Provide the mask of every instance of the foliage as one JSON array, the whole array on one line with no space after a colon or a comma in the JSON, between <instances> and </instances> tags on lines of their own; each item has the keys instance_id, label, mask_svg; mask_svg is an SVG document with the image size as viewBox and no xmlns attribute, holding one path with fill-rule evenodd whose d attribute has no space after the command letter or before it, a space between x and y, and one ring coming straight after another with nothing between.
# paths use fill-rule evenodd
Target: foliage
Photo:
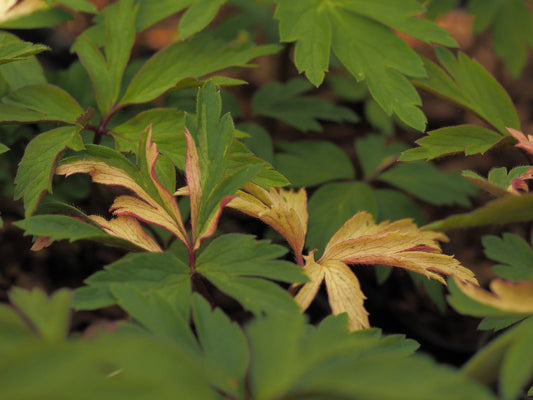
<instances>
[{"instance_id":1,"label":"foliage","mask_svg":"<svg viewBox=\"0 0 533 400\"><path fill-rule=\"evenodd\" d=\"M531 221L533 202L528 183L533 177L532 165L493 166L486 174L470 170L446 172L431 160L450 155L475 155L512 144L529 160L533 160L533 137L520 132L520 117L511 99L496 78L466 54L436 47L436 62L419 54L405 39L407 35L427 43L453 48L457 45L448 32L431 19L457 5L457 1L271 0L117 0L100 10L87 0L39 0L1 3L0 28L29 29L58 26L74 16L93 21L71 44L74 61L63 71L45 71L38 56L54 47L20 39L15 31L0 31L0 162L17 173L1 181L2 193L22 202L10 224L35 239L31 250L54 249L55 241L91 241L120 249L120 256L114 256L73 291L63 287L48 296L42 289L11 288L8 304L0 305L0 382L3 398L136 399L159 398L230 399L495 399L497 394L504 399L519 398L533 377L531 342L533 335L533 250L527 240L515 234L487 235L482 240L486 257L498 263L486 288L460 260L443 252L444 230ZM449 287L448 303L460 313L482 319L479 330L505 330L460 368L441 365L417 351L418 343L398 334L386 335L373 326L365 305L366 287L358 275L363 266L375 266L381 283L394 267L417 275L442 312L446 312L441 283ZM522 71L532 36L529 10L523 0L470 2L467 10L475 15L475 33L492 27L494 47L515 77ZM478 116L484 123L438 127L416 141L418 148L402 141L398 131L424 131L427 123L418 88ZM108 325L110 332L75 332L69 322L73 313L98 311L113 305L128 317ZM290 53L301 77L288 76L260 85L243 86L255 78L244 70L269 60L289 62ZM140 34L164 19L180 17L170 44L151 52L137 51ZM379 130L347 137L331 135L340 124ZM446 207L439 221L419 207ZM485 203L476 197L478 188L495 197ZM231 96L236 93L249 95L249 105Z\"/></svg>"}]
</instances>

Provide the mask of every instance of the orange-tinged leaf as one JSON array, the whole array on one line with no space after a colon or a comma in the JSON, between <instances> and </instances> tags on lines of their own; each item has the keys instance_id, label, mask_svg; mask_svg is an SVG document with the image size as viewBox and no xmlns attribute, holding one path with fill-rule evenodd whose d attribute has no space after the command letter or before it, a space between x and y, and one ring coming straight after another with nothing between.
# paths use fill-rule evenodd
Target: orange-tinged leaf
<instances>
[{"instance_id":1,"label":"orange-tinged leaf","mask_svg":"<svg viewBox=\"0 0 533 400\"><path fill-rule=\"evenodd\" d=\"M442 233L419 229L411 220L407 219L391 222L385 221L377 225L369 213L361 211L348 220L333 236L328 243L322 257L315 263L313 253L305 258L306 264L304 269L310 281L303 286L294 298L304 311L316 295L321 284L324 280L333 314L347 312L351 331L369 327L368 314L363 305L365 297L360 287L358 279L348 266L350 264L381 264L403 268L446 283L442 276L453 276L461 282L478 285L471 271L461 266L454 257L442 254L437 240L448 240Z\"/></svg>"},{"instance_id":2,"label":"orange-tinged leaf","mask_svg":"<svg viewBox=\"0 0 533 400\"><path fill-rule=\"evenodd\" d=\"M297 256L301 255L305 241L308 220L307 205L307 195L303 188L297 191L288 190L281 188L270 188L268 191L253 183L248 183L242 190L237 193L237 197L228 204L229 207L236 209L246 214L257 218L269 225L285 238Z\"/></svg>"},{"instance_id":3,"label":"orange-tinged leaf","mask_svg":"<svg viewBox=\"0 0 533 400\"><path fill-rule=\"evenodd\" d=\"M500 310L512 313L529 315L533 315L533 283L528 281L518 282L509 281L497 278L491 281L489 285L490 292L480 287L467 282L455 281L459 288L465 295L482 304L490 306Z\"/></svg>"},{"instance_id":4,"label":"orange-tinged leaf","mask_svg":"<svg viewBox=\"0 0 533 400\"><path fill-rule=\"evenodd\" d=\"M158 244L143 230L139 223L135 218L128 216L121 216L108 220L102 217L95 215L91 215L90 218L100 226L108 233L113 236L126 240L150 252L162 252L162 250Z\"/></svg>"},{"instance_id":5,"label":"orange-tinged leaf","mask_svg":"<svg viewBox=\"0 0 533 400\"><path fill-rule=\"evenodd\" d=\"M332 259L341 261L347 264L380 264L400 267L420 273L445 283L443 276L454 276L461 280L477 284L474 274L469 270L461 266L455 258L440 253L440 247L437 240L448 240L444 234L427 230L421 230L409 219L404 219L390 223L386 221L376 225L371 215L365 212L359 212L344 224L329 242L319 263Z\"/></svg>"},{"instance_id":6,"label":"orange-tinged leaf","mask_svg":"<svg viewBox=\"0 0 533 400\"><path fill-rule=\"evenodd\" d=\"M187 181L188 192L190 200L191 224L193 228L193 244L199 242L197 229L198 225L198 220L202 195L201 176L199 165L199 159L195 141L186 127L184 134L185 134L187 146L185 169Z\"/></svg>"},{"instance_id":7,"label":"orange-tinged leaf","mask_svg":"<svg viewBox=\"0 0 533 400\"><path fill-rule=\"evenodd\" d=\"M365 297L360 287L358 279L348 266L342 262L337 260L326 260L323 264L325 275L325 280L329 301L332 311L336 315L345 312L348 314L349 326L349 330L358 330L370 327L368 317L368 313L365 309L363 304Z\"/></svg>"}]
</instances>

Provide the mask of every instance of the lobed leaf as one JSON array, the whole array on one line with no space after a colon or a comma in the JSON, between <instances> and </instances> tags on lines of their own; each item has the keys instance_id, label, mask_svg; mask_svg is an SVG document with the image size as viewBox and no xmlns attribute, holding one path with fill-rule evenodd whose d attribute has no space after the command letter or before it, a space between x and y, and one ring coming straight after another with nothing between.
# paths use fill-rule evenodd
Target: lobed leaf
<instances>
[{"instance_id":1,"label":"lobed leaf","mask_svg":"<svg viewBox=\"0 0 533 400\"><path fill-rule=\"evenodd\" d=\"M0 32L0 65L6 64L11 62L23 60L30 56L49 50L49 47L41 44L36 44L22 40L15 36L7 32Z\"/></svg>"},{"instance_id":2,"label":"lobed leaf","mask_svg":"<svg viewBox=\"0 0 533 400\"><path fill-rule=\"evenodd\" d=\"M311 131L321 132L323 130L318 120L332 121L337 122L350 122L354 123L359 121L358 117L351 109L334 104L321 98L308 96L302 96L302 94L310 90L313 86L304 80L299 78L295 78L285 83L277 82L267 83L257 90L252 99L252 108L255 115L265 116L282 121L304 132Z\"/></svg>"},{"instance_id":3,"label":"lobed leaf","mask_svg":"<svg viewBox=\"0 0 533 400\"><path fill-rule=\"evenodd\" d=\"M510 233L504 233L501 239L497 236L487 235L482 238L485 255L491 259L503 263L492 267L495 273L502 278L514 281L533 280L533 251L531 247L525 240L518 236Z\"/></svg>"}]
</instances>

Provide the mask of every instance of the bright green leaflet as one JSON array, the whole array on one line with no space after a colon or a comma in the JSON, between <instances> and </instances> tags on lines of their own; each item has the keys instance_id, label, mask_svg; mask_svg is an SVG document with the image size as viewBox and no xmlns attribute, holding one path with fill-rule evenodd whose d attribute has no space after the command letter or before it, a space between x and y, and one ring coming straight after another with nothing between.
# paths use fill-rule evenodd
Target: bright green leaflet
<instances>
[{"instance_id":1,"label":"bright green leaflet","mask_svg":"<svg viewBox=\"0 0 533 400\"><path fill-rule=\"evenodd\" d=\"M273 82L263 85L254 95L252 99L252 105L253 113L257 115L270 117L284 122L304 132L310 131L321 132L323 129L318 120L332 121L337 122L350 122L354 123L359 121L358 117L351 109L333 104L329 101L317 97L307 96L302 96L302 94L312 89L312 85L300 78L295 78L285 83L277 82Z\"/></svg>"},{"instance_id":2,"label":"bright green leaflet","mask_svg":"<svg viewBox=\"0 0 533 400\"><path fill-rule=\"evenodd\" d=\"M281 246L272 244L267 241L257 241L251 235L230 234L217 237L197 256L196 271L205 277L222 291L240 302L244 308L260 316L263 312L272 313L281 313L293 312L299 308L286 291L270 280L280 281L290 283L301 283L307 280L300 267L292 263L275 259L286 254L287 249Z\"/></svg>"},{"instance_id":3,"label":"bright green leaflet","mask_svg":"<svg viewBox=\"0 0 533 400\"><path fill-rule=\"evenodd\" d=\"M342 182L340 183L329 183L322 186L312 195L308 203L309 221L308 233L306 242L307 248L311 250L317 248L320 253L324 250L327 243L336 231L350 218L359 211L364 210L369 212L375 216L377 213L377 205L373 190L367 184L360 182Z\"/></svg>"},{"instance_id":4,"label":"bright green leaflet","mask_svg":"<svg viewBox=\"0 0 533 400\"><path fill-rule=\"evenodd\" d=\"M513 179L517 178L531 168L530 166L519 166L521 167L516 167L508 171L505 167L494 168L490 170L487 178L484 178L472 171L467 170L462 172L462 175L484 190L498 197L508 196L511 193L507 190L512 184Z\"/></svg>"},{"instance_id":5,"label":"bright green leaflet","mask_svg":"<svg viewBox=\"0 0 533 400\"><path fill-rule=\"evenodd\" d=\"M192 0L190 6L180 20L178 29L181 39L183 40L191 36L205 28L215 17L219 9L228 0Z\"/></svg>"},{"instance_id":6,"label":"bright green leaflet","mask_svg":"<svg viewBox=\"0 0 533 400\"><path fill-rule=\"evenodd\" d=\"M518 236L510 233L504 233L502 238L495 236L484 236L482 239L485 255L491 259L502 263L492 267L495 273L505 279L509 279L514 281L533 280L533 251L531 247L525 240Z\"/></svg>"},{"instance_id":7,"label":"bright green leaflet","mask_svg":"<svg viewBox=\"0 0 533 400\"><path fill-rule=\"evenodd\" d=\"M420 58L407 44L396 35L393 29L403 31L422 40L455 47L455 42L446 31L427 20L414 18L415 14L421 13L425 9L415 0L403 1L401 6L394 0L365 1L343 0L338 1L320 0L308 0L295 2L290 0L276 0L277 6L275 16L280 22L280 36L282 41L295 43L295 64L299 71L305 73L310 82L317 86L321 84L329 67L329 58L331 49L349 72L359 81L366 80L371 94L388 115L395 114L406 124L418 130L424 130L426 122L425 116L418 107L421 103L420 98L406 77L425 77L425 71Z\"/></svg>"},{"instance_id":8,"label":"bright green leaflet","mask_svg":"<svg viewBox=\"0 0 533 400\"><path fill-rule=\"evenodd\" d=\"M258 46L250 42L240 43L229 43L206 35L202 35L185 42L177 42L158 52L147 61L131 82L119 104L141 103L153 100L186 78L199 78L207 74L235 66L247 66L249 61L256 57L276 53L280 48L274 45Z\"/></svg>"},{"instance_id":9,"label":"bright green leaflet","mask_svg":"<svg viewBox=\"0 0 533 400\"><path fill-rule=\"evenodd\" d=\"M36 84L21 87L2 99L5 104L0 108L4 109L0 114L0 122L30 122L46 120L51 121L60 121L76 125L77 119L85 112L73 97L62 89L56 86L48 84Z\"/></svg>"},{"instance_id":10,"label":"bright green leaflet","mask_svg":"<svg viewBox=\"0 0 533 400\"><path fill-rule=\"evenodd\" d=\"M105 30L104 51L103 55L98 47L88 35L80 35L73 47L90 76L93 86L96 102L100 111L104 116L112 109L118 98L124 71L130 56L130 52L135 39L135 19L137 8L133 6L133 0L121 0L105 14Z\"/></svg>"},{"instance_id":11,"label":"bright green leaflet","mask_svg":"<svg viewBox=\"0 0 533 400\"><path fill-rule=\"evenodd\" d=\"M299 141L295 142L281 142L276 145L286 152L276 153L274 157L274 163L277 169L287 177L292 185L300 187L307 186L315 186L322 183L334 180L343 179L353 179L355 176L355 170L347 154L338 146L328 141Z\"/></svg>"},{"instance_id":12,"label":"bright green leaflet","mask_svg":"<svg viewBox=\"0 0 533 400\"><path fill-rule=\"evenodd\" d=\"M55 167L62 153L67 147L76 150L82 150L84 146L81 138L79 134L80 128L75 126L66 126L43 133L34 138L27 146L15 178L15 199L23 198L25 209L25 217L29 217L35 210L44 192L52 190L52 180Z\"/></svg>"}]
</instances>

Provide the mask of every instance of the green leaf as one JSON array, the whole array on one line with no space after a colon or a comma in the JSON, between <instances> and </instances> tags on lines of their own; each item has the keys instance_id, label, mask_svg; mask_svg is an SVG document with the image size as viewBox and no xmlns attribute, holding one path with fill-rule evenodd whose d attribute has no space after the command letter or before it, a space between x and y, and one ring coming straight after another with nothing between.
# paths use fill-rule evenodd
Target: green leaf
<instances>
[{"instance_id":1,"label":"green leaf","mask_svg":"<svg viewBox=\"0 0 533 400\"><path fill-rule=\"evenodd\" d=\"M160 51L148 60L130 83L120 103L124 104L149 102L173 87L185 78L199 78L207 74L234 66L247 66L249 61L257 57L274 53L278 51L280 47L271 45L263 46L256 46L250 42L240 43L228 43L208 36L203 35L186 42L175 43Z\"/></svg>"},{"instance_id":2,"label":"green leaf","mask_svg":"<svg viewBox=\"0 0 533 400\"><path fill-rule=\"evenodd\" d=\"M67 336L70 319L70 307L71 295L70 291L63 289L56 291L49 299L41 289L35 289L29 291L19 288L13 288L10 292L9 296L11 301L23 314L43 339L48 342L62 342Z\"/></svg>"},{"instance_id":3,"label":"green leaf","mask_svg":"<svg viewBox=\"0 0 533 400\"><path fill-rule=\"evenodd\" d=\"M152 0L138 0L139 9L136 21L136 25L137 33L144 30L165 18L184 9L191 4L193 0L159 0L155 2Z\"/></svg>"},{"instance_id":4,"label":"green leaf","mask_svg":"<svg viewBox=\"0 0 533 400\"><path fill-rule=\"evenodd\" d=\"M435 19L435 18L446 14L457 6L460 0L430 0L427 8L426 17L431 19Z\"/></svg>"},{"instance_id":5,"label":"green leaf","mask_svg":"<svg viewBox=\"0 0 533 400\"><path fill-rule=\"evenodd\" d=\"M518 78L527 62L529 51L533 44L532 38L533 34L533 22L530 10L526 1L522 0L492 0L486 1L474 0L470 0L468 6L468 12L475 16L474 23L474 32L478 34L490 27L492 28L492 38L494 50L498 56L504 60L509 71L513 77Z\"/></svg>"},{"instance_id":6,"label":"green leaf","mask_svg":"<svg viewBox=\"0 0 533 400\"><path fill-rule=\"evenodd\" d=\"M295 78L285 83L279 82L272 82L262 86L254 95L252 101L253 114L270 117L284 122L304 132L311 131L320 132L323 130L318 120L341 122L347 121L355 123L359 121L358 117L351 109L333 104L329 101L317 97L307 96L300 96L304 93L312 89L312 85L300 78Z\"/></svg>"},{"instance_id":7,"label":"green leaf","mask_svg":"<svg viewBox=\"0 0 533 400\"><path fill-rule=\"evenodd\" d=\"M379 135L368 135L368 136L361 138L355 140L354 144L357 155L362 168L364 177L368 179L393 163L397 158L399 153L407 147L405 145L398 143L390 144L386 145L384 136Z\"/></svg>"},{"instance_id":8,"label":"green leaf","mask_svg":"<svg viewBox=\"0 0 533 400\"><path fill-rule=\"evenodd\" d=\"M251 235L229 234L218 237L212 241L200 254L197 259L196 270L222 291L242 304L244 308L259 316L263 312L269 313L294 311L299 308L286 291L270 280L280 281L289 283L304 282L306 278L300 267L290 262L275 260L286 253L287 249L278 245L274 245L267 241L257 241Z\"/></svg>"},{"instance_id":9,"label":"green leaf","mask_svg":"<svg viewBox=\"0 0 533 400\"><path fill-rule=\"evenodd\" d=\"M308 0L296 2L289 0L276 0L277 6L275 16L280 22L280 37L283 42L296 42L294 59L299 72L304 72L309 80L316 86L320 85L328 68L331 49L346 68L358 81L366 80L371 94L388 115L394 113L406 124L418 130L424 130L426 119L418 107L421 103L420 98L405 76L422 77L426 75L421 59L404 41L397 36L393 29L403 31L424 41L454 46L454 42L446 31L428 20L413 17L425 9L415 0L404 1L400 7L395 0L383 0L371 2L359 0L328 2L324 3L320 0Z\"/></svg>"},{"instance_id":10,"label":"green leaf","mask_svg":"<svg viewBox=\"0 0 533 400\"><path fill-rule=\"evenodd\" d=\"M183 112L167 108L154 108L138 114L131 119L113 128L112 131L117 151L138 153L138 144L142 138L142 133L150 124L152 127L152 139L157 145L158 151L167 157L181 170L185 170L185 160L186 148L184 132L185 122L185 116Z\"/></svg>"},{"instance_id":11,"label":"green leaf","mask_svg":"<svg viewBox=\"0 0 533 400\"><path fill-rule=\"evenodd\" d=\"M73 50L77 53L80 60L88 72L92 82L96 101L102 115L106 115L116 103L121 87L122 79L135 38L135 18L138 7L133 5L133 0L120 0L105 13L105 30L104 55L88 35L80 35L73 46Z\"/></svg>"},{"instance_id":12,"label":"green leaf","mask_svg":"<svg viewBox=\"0 0 533 400\"><path fill-rule=\"evenodd\" d=\"M228 0L193 0L192 3L188 9L183 15L179 24L178 29L181 39L184 40L189 37L200 31L204 28L214 19L220 8Z\"/></svg>"},{"instance_id":13,"label":"green leaf","mask_svg":"<svg viewBox=\"0 0 533 400\"><path fill-rule=\"evenodd\" d=\"M493 266L494 272L505 279L516 281L533 280L533 251L531 247L525 240L518 236L510 233L504 233L502 239L496 236L484 236L482 239L485 255L491 259L503 263Z\"/></svg>"},{"instance_id":14,"label":"green leaf","mask_svg":"<svg viewBox=\"0 0 533 400\"><path fill-rule=\"evenodd\" d=\"M429 60L425 60L425 65L429 76L424 79L417 79L414 83L423 89L455 103L468 110L472 111L491 125L503 135L508 135L506 127L520 129L520 122L514 106L508 95L500 84L480 64L460 52L456 58L448 51L442 48L436 48L436 55L444 70ZM480 132L474 135L480 136Z\"/></svg>"},{"instance_id":15,"label":"green leaf","mask_svg":"<svg viewBox=\"0 0 533 400\"><path fill-rule=\"evenodd\" d=\"M206 368L211 379L218 389L239 398L245 398L245 380L250 358L247 339L237 324L233 322L219 309L212 310L208 302L196 293L193 297L193 317L198 338L204 353Z\"/></svg>"},{"instance_id":16,"label":"green leaf","mask_svg":"<svg viewBox=\"0 0 533 400\"><path fill-rule=\"evenodd\" d=\"M276 144L286 152L275 154L274 163L277 169L286 176L294 186L314 186L326 182L339 179L353 179L355 176L354 168L348 156L341 148L330 142L326 141L299 141L297 142L282 142Z\"/></svg>"},{"instance_id":17,"label":"green leaf","mask_svg":"<svg viewBox=\"0 0 533 400\"><path fill-rule=\"evenodd\" d=\"M54 0L54 3L59 3L64 5L75 11L77 11L89 13L96 14L98 11L94 4L93 4L87 0Z\"/></svg>"},{"instance_id":18,"label":"green leaf","mask_svg":"<svg viewBox=\"0 0 533 400\"><path fill-rule=\"evenodd\" d=\"M113 295L113 291L117 291L119 286L134 287L138 292L152 295L156 293L162 298L167 300L176 308L183 319L187 322L189 309L191 288L189 267L180 260L169 253L140 253L138 254L130 254L115 262L106 266L103 271L95 273L85 281L87 286L74 290L73 301L73 307L78 310L89 310L117 304L117 298Z\"/></svg>"},{"instance_id":19,"label":"green leaf","mask_svg":"<svg viewBox=\"0 0 533 400\"><path fill-rule=\"evenodd\" d=\"M32 55L34 55L51 49L49 47L41 44L36 44L22 40L11 34L6 32L0 32L0 65L6 64L11 62L23 60Z\"/></svg>"},{"instance_id":20,"label":"green leaf","mask_svg":"<svg viewBox=\"0 0 533 400\"><path fill-rule=\"evenodd\" d=\"M209 81L198 91L197 108L196 116L187 115L186 126L196 144L198 161L192 160L190 168L187 172L187 176L191 197L191 203L197 200L197 215L192 213L194 234L196 241L201 240L205 235L210 236L213 232L212 221L217 219L220 214L222 201L232 195L241 187L255 176L262 165L243 165L240 169L229 171L228 162L234 135L234 129L233 122L229 113L221 116L221 98L213 83ZM191 173L199 173L199 181L192 187ZM199 165L191 165L195 163Z\"/></svg>"},{"instance_id":21,"label":"green leaf","mask_svg":"<svg viewBox=\"0 0 533 400\"><path fill-rule=\"evenodd\" d=\"M368 99L365 103L364 111L366 120L369 122L372 127L387 136L392 136L394 133L394 121L392 117L388 116L378 103L372 99Z\"/></svg>"},{"instance_id":22,"label":"green leaf","mask_svg":"<svg viewBox=\"0 0 533 400\"><path fill-rule=\"evenodd\" d=\"M183 296L179 300L186 300L186 304L177 305L167 297L162 296L160 292L156 291L150 291L142 289L134 283L120 283L111 283L109 287L111 294L115 298L118 305L122 308L137 322L145 327L156 336L167 339L180 345L185 349L189 350L193 354L199 354L199 347L194 335L190 328L188 318L184 318L182 311L189 308L189 299Z\"/></svg>"},{"instance_id":23,"label":"green leaf","mask_svg":"<svg viewBox=\"0 0 533 400\"><path fill-rule=\"evenodd\" d=\"M24 14L12 19L10 19L0 22L0 28L11 29L29 29L53 27L57 25L65 23L72 19L71 14L66 10L58 8L53 8L51 9L39 9L28 14Z\"/></svg>"},{"instance_id":24,"label":"green leaf","mask_svg":"<svg viewBox=\"0 0 533 400\"><path fill-rule=\"evenodd\" d=\"M432 204L439 205L445 205L458 204L464 206L470 206L469 196L475 195L477 191L476 186L464 178L458 173L445 173L432 164L424 161L403 163L394 166L378 176L378 180L388 183Z\"/></svg>"},{"instance_id":25,"label":"green leaf","mask_svg":"<svg viewBox=\"0 0 533 400\"><path fill-rule=\"evenodd\" d=\"M400 161L410 161L424 159L431 160L441 156L464 152L465 155L482 154L489 150L502 140L502 136L493 130L482 127L471 125L460 125L458 126L448 127L442 128L427 132L427 135L416 141L419 147L405 151L400 157Z\"/></svg>"},{"instance_id":26,"label":"green leaf","mask_svg":"<svg viewBox=\"0 0 533 400\"><path fill-rule=\"evenodd\" d=\"M469 213L453 215L445 219L433 222L424 227L432 230L444 230L460 228L465 228L481 226L506 224L508 223L530 221L533 217L533 195L524 194L519 196L509 196L491 201L484 206L477 209Z\"/></svg>"},{"instance_id":27,"label":"green leaf","mask_svg":"<svg viewBox=\"0 0 533 400\"><path fill-rule=\"evenodd\" d=\"M359 211L365 210L376 216L377 212L377 205L373 190L367 184L360 182L344 182L340 183L331 183L321 186L311 197L308 204L309 220L309 225L307 239L307 246L310 250L317 248L320 252L324 250L327 243L336 231L351 217Z\"/></svg>"},{"instance_id":28,"label":"green leaf","mask_svg":"<svg viewBox=\"0 0 533 400\"><path fill-rule=\"evenodd\" d=\"M477 353L462 369L464 374L487 385L494 384L499 380L499 391L502 399L511 400L518 398L530 382L533 375L533 349L531 345L533 338L533 319L529 318L498 337Z\"/></svg>"},{"instance_id":29,"label":"green leaf","mask_svg":"<svg viewBox=\"0 0 533 400\"><path fill-rule=\"evenodd\" d=\"M72 124L76 124L78 117L84 113L84 111L72 96L62 89L56 86L48 84L37 84L24 86L14 91L8 96L1 99L7 105L2 105L0 115L0 122L13 122L56 121L60 121Z\"/></svg>"},{"instance_id":30,"label":"green leaf","mask_svg":"<svg viewBox=\"0 0 533 400\"><path fill-rule=\"evenodd\" d=\"M56 164L62 153L67 147L78 151L84 148L83 142L79 134L80 128L73 126L65 126L41 134L34 138L27 146L15 178L15 199L23 198L25 209L25 217L29 217L34 211L45 192L52 190L52 180Z\"/></svg>"},{"instance_id":31,"label":"green leaf","mask_svg":"<svg viewBox=\"0 0 533 400\"><path fill-rule=\"evenodd\" d=\"M306 326L301 318L296 315L291 318L271 317L257 319L247 327L252 355L250 370L250 388L253 398L259 400L279 398L334 399L449 399L494 399L489 390L461 375L458 371L438 365L428 358L413 353L417 346L414 342L397 335L384 337L375 329L347 333L347 316L328 317L317 327Z\"/></svg>"},{"instance_id":32,"label":"green leaf","mask_svg":"<svg viewBox=\"0 0 533 400\"><path fill-rule=\"evenodd\" d=\"M254 123L241 123L236 126L237 130L243 131L250 135L250 137L241 139L241 142L256 155L260 158L271 164L274 164L274 148L271 136L263 127Z\"/></svg>"},{"instance_id":33,"label":"green leaf","mask_svg":"<svg viewBox=\"0 0 533 400\"><path fill-rule=\"evenodd\" d=\"M48 83L44 73L43 69L35 56L29 56L28 58L12 63L0 65L0 77L3 77L11 91L13 91L27 85L43 84Z\"/></svg>"}]
</instances>

